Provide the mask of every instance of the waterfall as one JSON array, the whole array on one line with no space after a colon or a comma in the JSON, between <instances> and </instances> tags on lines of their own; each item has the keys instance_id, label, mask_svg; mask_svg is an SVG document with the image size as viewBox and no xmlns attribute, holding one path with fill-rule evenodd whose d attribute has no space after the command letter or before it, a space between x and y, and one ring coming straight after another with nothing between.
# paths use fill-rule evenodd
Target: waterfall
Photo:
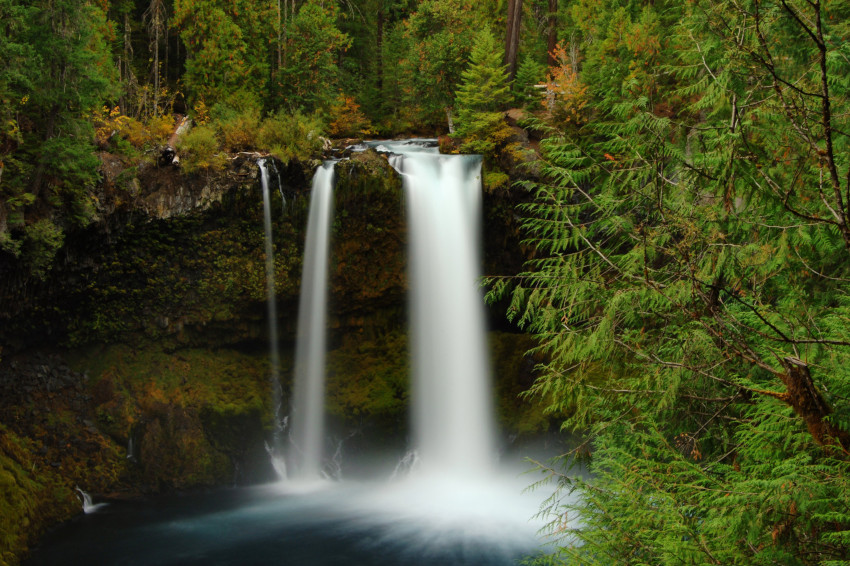
<instances>
[{"instance_id":1,"label":"waterfall","mask_svg":"<svg viewBox=\"0 0 850 566\"><path fill-rule=\"evenodd\" d=\"M324 399L327 311L327 281L332 197L334 174L334 162L327 162L316 171L313 181L303 263L295 359L295 379L291 434L294 454L288 461L296 463L298 478L310 480L317 478L321 475L324 438Z\"/></svg>"},{"instance_id":2,"label":"waterfall","mask_svg":"<svg viewBox=\"0 0 850 566\"><path fill-rule=\"evenodd\" d=\"M284 418L282 414L281 405L282 390L280 380L280 362L276 297L275 271L273 245L270 195L268 170L265 159L259 159L258 164L261 175L261 184L263 196L265 237L265 267L267 287L267 314L269 326L271 399L273 410L274 435L272 445L269 449L274 468L280 479L284 479L286 467L283 458L283 443L282 439Z\"/></svg>"},{"instance_id":3,"label":"waterfall","mask_svg":"<svg viewBox=\"0 0 850 566\"><path fill-rule=\"evenodd\" d=\"M490 378L486 352L483 298L478 283L480 272L481 156L441 155L432 141L374 143L377 150L390 153L390 163L403 177L409 226L412 393L412 422L418 468L425 474L481 477L490 473L495 452ZM290 446L287 462L300 479L315 479L322 475L324 436L324 406L328 254L334 162L326 162L314 175L309 211L298 319Z\"/></svg>"},{"instance_id":4,"label":"waterfall","mask_svg":"<svg viewBox=\"0 0 850 566\"><path fill-rule=\"evenodd\" d=\"M491 387L486 353L484 303L478 280L480 275L481 157L466 155L440 155L433 144L414 142L385 142L379 147L395 154L389 162L403 175L409 226L411 333L411 348L413 375L413 432L418 452L419 465L424 473L480 476L491 472L494 450Z\"/></svg>"},{"instance_id":5,"label":"waterfall","mask_svg":"<svg viewBox=\"0 0 850 566\"><path fill-rule=\"evenodd\" d=\"M93 504L92 498L89 494L78 487L76 487L75 490L79 495L78 496L82 505L83 511L86 514L90 514L95 512L99 509L106 506L108 504L104 503Z\"/></svg>"},{"instance_id":6,"label":"waterfall","mask_svg":"<svg viewBox=\"0 0 850 566\"><path fill-rule=\"evenodd\" d=\"M284 194L282 181L280 172L278 169L275 161L271 159L271 165L277 179L278 189L279 194L281 198L282 208L285 212L286 204L286 198Z\"/></svg>"}]
</instances>

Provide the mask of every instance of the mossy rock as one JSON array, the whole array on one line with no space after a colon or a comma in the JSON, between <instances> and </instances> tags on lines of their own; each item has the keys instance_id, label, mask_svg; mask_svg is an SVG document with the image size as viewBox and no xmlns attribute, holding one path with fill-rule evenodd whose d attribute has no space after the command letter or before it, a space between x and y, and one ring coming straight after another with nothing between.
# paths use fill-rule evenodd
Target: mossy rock
<instances>
[{"instance_id":1,"label":"mossy rock","mask_svg":"<svg viewBox=\"0 0 850 566\"><path fill-rule=\"evenodd\" d=\"M386 156L370 148L364 151L353 153L350 159L341 160L336 164L335 171L337 179L337 185L340 189L343 201L371 192L386 192L400 195L402 184L401 177L390 165Z\"/></svg>"},{"instance_id":2,"label":"mossy rock","mask_svg":"<svg viewBox=\"0 0 850 566\"><path fill-rule=\"evenodd\" d=\"M393 423L404 422L409 398L409 366L406 333L395 331L370 339L361 335L349 336L340 347L329 352L327 359L327 410L330 415L354 421L365 418L371 418Z\"/></svg>"},{"instance_id":3,"label":"mossy rock","mask_svg":"<svg viewBox=\"0 0 850 566\"><path fill-rule=\"evenodd\" d=\"M407 232L400 176L390 166L384 156L371 149L354 155L351 159L338 162L336 166L335 211L332 225L329 280L332 326L360 329L363 321L379 311L389 311L397 314L404 307L407 287Z\"/></svg>"},{"instance_id":4,"label":"mossy rock","mask_svg":"<svg viewBox=\"0 0 850 566\"><path fill-rule=\"evenodd\" d=\"M535 379L535 366L540 362L528 353L536 344L534 338L528 334L505 332L491 332L488 336L491 355L491 366L494 370L494 385L497 402L496 411L499 424L506 433L518 435L534 435L549 430L555 421L543 412L545 404L540 398L527 399L522 394L531 387Z\"/></svg>"},{"instance_id":5,"label":"mossy rock","mask_svg":"<svg viewBox=\"0 0 850 566\"><path fill-rule=\"evenodd\" d=\"M269 363L265 355L239 352L231 349L204 350L190 349L166 351L157 343L142 343L135 346L115 345L93 348L77 354L72 361L75 366L86 370L92 376L90 390L95 403L98 424L120 443L126 446L132 435L138 444L137 481L155 491L204 485L215 485L232 481L235 469L243 464L245 458L256 453L270 424L270 402ZM249 477L264 477L263 471Z\"/></svg>"},{"instance_id":6,"label":"mossy rock","mask_svg":"<svg viewBox=\"0 0 850 566\"><path fill-rule=\"evenodd\" d=\"M73 492L73 488L60 472L50 467L44 467L33 456L34 448L31 441L22 438L4 426L0 424L0 566L16 566L28 548L47 527L54 523L68 518L81 511L80 503Z\"/></svg>"}]
</instances>

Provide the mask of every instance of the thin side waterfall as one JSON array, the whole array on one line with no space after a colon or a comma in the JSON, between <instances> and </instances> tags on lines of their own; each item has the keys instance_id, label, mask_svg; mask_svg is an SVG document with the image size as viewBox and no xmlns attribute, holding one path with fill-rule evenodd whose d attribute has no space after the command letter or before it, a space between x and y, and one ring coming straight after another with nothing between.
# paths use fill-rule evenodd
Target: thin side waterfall
<instances>
[{"instance_id":1,"label":"thin side waterfall","mask_svg":"<svg viewBox=\"0 0 850 566\"><path fill-rule=\"evenodd\" d=\"M490 376L486 353L484 304L478 281L480 276L481 160L480 156L440 155L437 149L409 143L384 143L384 147L397 154L390 162L403 176L409 222L411 331L411 348L413 375L413 430L420 466L424 474L481 477L492 472L495 451Z\"/></svg>"},{"instance_id":2,"label":"thin side waterfall","mask_svg":"<svg viewBox=\"0 0 850 566\"><path fill-rule=\"evenodd\" d=\"M281 175L274 160L272 160L271 165L277 179L278 187L278 191L281 198L282 208L285 212L286 204L286 198L284 194L282 181L281 179Z\"/></svg>"},{"instance_id":3,"label":"thin side waterfall","mask_svg":"<svg viewBox=\"0 0 850 566\"><path fill-rule=\"evenodd\" d=\"M90 514L95 512L99 509L109 504L103 503L94 504L90 495L78 487L76 487L75 490L78 494L78 498L82 504L83 512L86 514Z\"/></svg>"},{"instance_id":4,"label":"thin side waterfall","mask_svg":"<svg viewBox=\"0 0 850 566\"><path fill-rule=\"evenodd\" d=\"M279 479L286 479L286 469L283 457L283 428L284 418L281 405L282 392L280 380L280 362L276 297L276 289L269 180L268 170L265 159L259 159L258 164L261 175L261 184L263 196L265 237L265 266L267 286L267 313L269 324L269 343L270 375L274 425L272 445L268 450Z\"/></svg>"},{"instance_id":5,"label":"thin side waterfall","mask_svg":"<svg viewBox=\"0 0 850 566\"><path fill-rule=\"evenodd\" d=\"M321 477L324 437L324 407L325 367L327 324L327 275L334 174L334 162L327 162L316 171L313 180L304 256L299 307L295 365L294 399L291 430L292 454L288 461L296 464L295 473L299 479L311 480Z\"/></svg>"}]
</instances>

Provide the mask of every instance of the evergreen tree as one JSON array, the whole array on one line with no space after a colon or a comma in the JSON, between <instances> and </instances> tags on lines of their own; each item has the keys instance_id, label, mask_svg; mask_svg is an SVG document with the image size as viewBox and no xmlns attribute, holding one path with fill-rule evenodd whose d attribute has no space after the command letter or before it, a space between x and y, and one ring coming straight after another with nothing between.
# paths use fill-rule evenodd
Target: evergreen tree
<instances>
[{"instance_id":1,"label":"evergreen tree","mask_svg":"<svg viewBox=\"0 0 850 566\"><path fill-rule=\"evenodd\" d=\"M25 137L24 151L33 152L37 165L29 183L34 194L64 205L65 220L71 224L87 224L94 216L93 202L89 193L99 177L97 170L99 163L93 152L93 127L85 115L117 95L115 72L104 36L106 25L105 13L94 3L68 0L36 2L38 12L29 33L29 41L42 65L37 76L27 112L38 128Z\"/></svg>"},{"instance_id":2,"label":"evergreen tree","mask_svg":"<svg viewBox=\"0 0 850 566\"><path fill-rule=\"evenodd\" d=\"M285 52L285 58L276 78L276 91L278 95L274 105L309 113L318 110L326 110L337 100L338 92L339 68L337 64L339 56L351 45L351 39L339 30L336 24L338 9L333 5L325 7L318 0L308 0L298 10L288 24Z\"/></svg>"},{"instance_id":3,"label":"evergreen tree","mask_svg":"<svg viewBox=\"0 0 850 566\"><path fill-rule=\"evenodd\" d=\"M844 57L847 3L718 2L625 9L613 2L575 25L594 29L593 41L582 44L586 60L579 77L588 88L591 119L543 141L545 182L528 185L538 194L527 224L539 253L514 294L510 316L536 333L547 360L531 393L552 400L550 410L571 415L564 425L583 432L588 440L567 457L568 463L590 453L590 479L573 478L553 467L569 497L552 499L552 534L560 543L552 562L591 564L850 564L850 325L850 243L846 213L850 162L848 147L848 59ZM499 281L493 290L497 296L511 281Z\"/></svg>"},{"instance_id":4,"label":"evergreen tree","mask_svg":"<svg viewBox=\"0 0 850 566\"><path fill-rule=\"evenodd\" d=\"M519 104L525 107L539 109L539 100L543 94L534 86L543 82L546 74L546 66L536 60L532 56L526 55L520 64L512 88L515 98Z\"/></svg>"},{"instance_id":5,"label":"evergreen tree","mask_svg":"<svg viewBox=\"0 0 850 566\"><path fill-rule=\"evenodd\" d=\"M277 7L269 0L258 2L246 0L229 1L219 0L175 0L172 24L178 29L188 52L184 80L191 100L196 103L201 100L207 106L211 106L235 92L248 92L258 99L267 91L269 76L269 66L274 31L272 26L277 14Z\"/></svg>"},{"instance_id":6,"label":"evergreen tree","mask_svg":"<svg viewBox=\"0 0 850 566\"><path fill-rule=\"evenodd\" d=\"M454 137L463 140L462 151L490 155L506 138L502 110L510 100L510 87L499 49L498 43L488 27L484 27L476 36L471 52L469 66L462 74L462 81L457 91L455 102L457 113L457 126Z\"/></svg>"},{"instance_id":7,"label":"evergreen tree","mask_svg":"<svg viewBox=\"0 0 850 566\"><path fill-rule=\"evenodd\" d=\"M413 110L424 126L436 127L444 131L447 126L450 133L454 128L454 112L455 92L461 81L461 76L469 56L474 38L477 21L475 4L469 0L423 0L404 25L404 34L406 53L402 54L400 86L404 94L402 102Z\"/></svg>"},{"instance_id":8,"label":"evergreen tree","mask_svg":"<svg viewBox=\"0 0 850 566\"><path fill-rule=\"evenodd\" d=\"M12 238L9 231L10 225L23 224L23 209L35 199L26 183L26 174L29 164L21 161L18 151L23 138L19 119L28 102L27 92L31 89L34 80L32 65L34 54L33 46L27 41L24 34L33 17L34 8L16 0L0 0L0 97L0 249L15 255L20 253L21 240Z\"/></svg>"},{"instance_id":9,"label":"evergreen tree","mask_svg":"<svg viewBox=\"0 0 850 566\"><path fill-rule=\"evenodd\" d=\"M94 153L92 124L88 117L94 109L117 95L114 71L105 39L106 21L104 12L94 3L63 0L28 2L5 0L0 4L0 23L3 27L3 69L0 73L3 127L0 135L0 249L14 255L22 255L32 274L41 276L62 242L64 228L87 225L95 218L96 208L92 193L98 178L99 162Z\"/></svg>"}]
</instances>

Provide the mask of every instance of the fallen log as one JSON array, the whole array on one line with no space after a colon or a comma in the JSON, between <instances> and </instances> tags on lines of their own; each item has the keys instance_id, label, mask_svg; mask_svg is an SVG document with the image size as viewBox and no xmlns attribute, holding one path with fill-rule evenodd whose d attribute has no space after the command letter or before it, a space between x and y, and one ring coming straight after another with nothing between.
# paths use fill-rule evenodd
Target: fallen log
<instances>
[{"instance_id":1,"label":"fallen log","mask_svg":"<svg viewBox=\"0 0 850 566\"><path fill-rule=\"evenodd\" d=\"M177 115L175 122L175 127L173 132L169 138L167 144L161 151L159 161L161 166L179 166L180 162L180 158L177 152L176 147L180 137L186 133L191 128L191 119L187 116L181 116Z\"/></svg>"}]
</instances>

